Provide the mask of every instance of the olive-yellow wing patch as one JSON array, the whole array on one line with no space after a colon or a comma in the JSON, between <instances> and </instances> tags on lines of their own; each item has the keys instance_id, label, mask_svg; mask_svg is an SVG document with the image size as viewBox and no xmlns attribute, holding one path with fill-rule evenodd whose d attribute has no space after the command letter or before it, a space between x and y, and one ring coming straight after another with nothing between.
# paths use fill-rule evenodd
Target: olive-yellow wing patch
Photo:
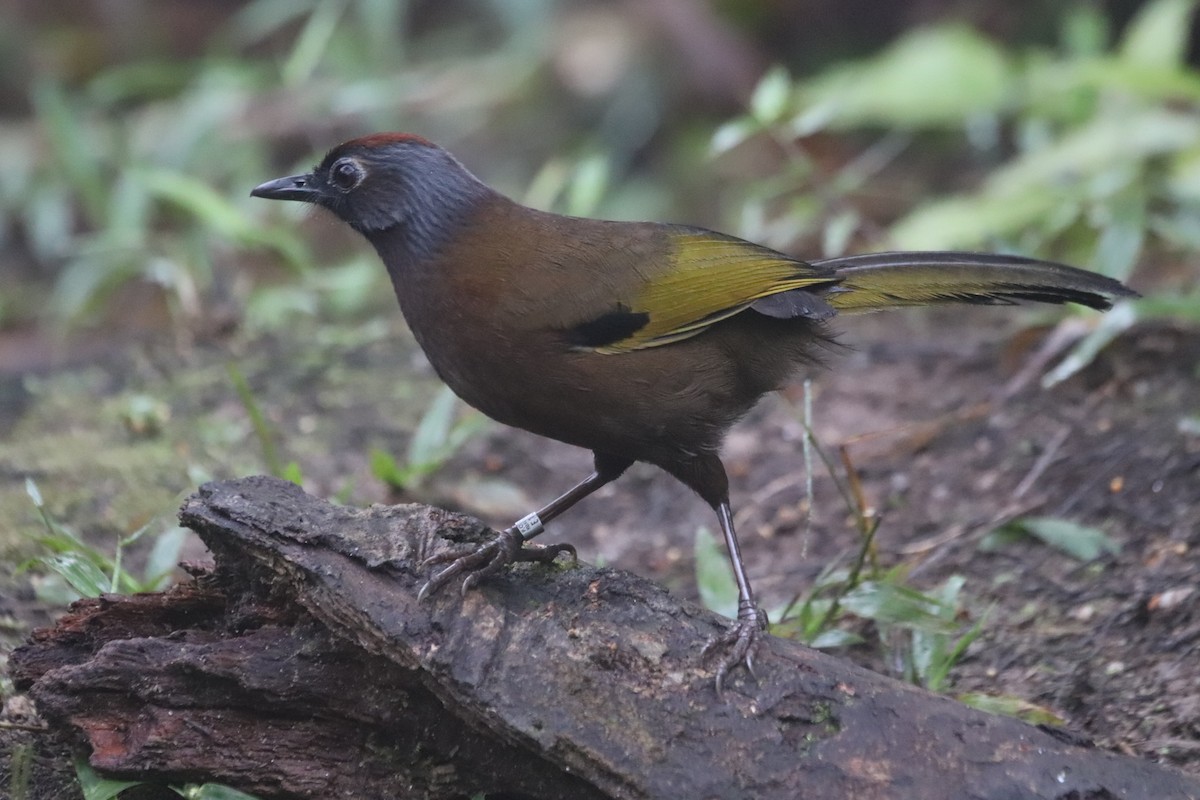
<instances>
[{"instance_id":1,"label":"olive-yellow wing patch","mask_svg":"<svg viewBox=\"0 0 1200 800\"><path fill-rule=\"evenodd\" d=\"M697 335L716 323L744 311L756 300L791 290L834 283L830 273L752 243L706 231L685 230L671 235L670 268L648 277L638 288L622 312L642 324L622 338L589 349L603 353L620 353L668 344Z\"/></svg>"}]
</instances>

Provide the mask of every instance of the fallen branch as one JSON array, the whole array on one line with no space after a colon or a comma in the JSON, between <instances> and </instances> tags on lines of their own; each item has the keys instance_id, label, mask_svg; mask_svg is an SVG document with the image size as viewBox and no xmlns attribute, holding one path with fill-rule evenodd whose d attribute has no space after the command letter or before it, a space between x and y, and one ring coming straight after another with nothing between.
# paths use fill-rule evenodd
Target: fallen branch
<instances>
[{"instance_id":1,"label":"fallen branch","mask_svg":"<svg viewBox=\"0 0 1200 800\"><path fill-rule=\"evenodd\" d=\"M535 798L1079 798L1179 798L1200 796L1200 782L1145 761L1096 750L1007 717L991 716L784 640L769 638L756 661L758 682L738 672L720 701L699 655L702 644L728 623L633 575L608 569L518 565L463 597L450 590L418 604L422 558L451 542L484 540L491 532L470 518L423 506L349 508L328 504L281 480L253 478L206 485L183 506L181 520L200 534L215 556L215 568L165 594L83 600L53 629L41 631L11 658L12 675L54 727L88 745L92 766L108 774L151 780L224 782L266 797L444 797L503 792Z\"/></svg>"}]
</instances>

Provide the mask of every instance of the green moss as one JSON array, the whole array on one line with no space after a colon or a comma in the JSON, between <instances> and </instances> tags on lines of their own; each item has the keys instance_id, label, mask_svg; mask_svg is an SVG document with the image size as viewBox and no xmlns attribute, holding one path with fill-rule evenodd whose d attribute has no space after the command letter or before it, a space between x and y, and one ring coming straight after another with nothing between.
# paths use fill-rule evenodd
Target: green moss
<instances>
[{"instance_id":1,"label":"green moss","mask_svg":"<svg viewBox=\"0 0 1200 800\"><path fill-rule=\"evenodd\" d=\"M397 321L313 326L312 336L269 336L229 343L215 350L125 352L98 364L24 380L30 399L12 426L0 456L0 473L11 478L0 483L0 517L14 523L0 528L0 558L17 563L38 552L35 540L43 525L24 488L26 476L38 484L50 515L101 548L155 518L172 519L184 496L204 480L265 472L261 444L229 380L226 363L236 361L262 410L284 462L293 461L319 486L344 487L352 502L380 500L372 488L357 486L371 444L399 449L440 386L431 372L413 375L413 344Z\"/></svg>"}]
</instances>

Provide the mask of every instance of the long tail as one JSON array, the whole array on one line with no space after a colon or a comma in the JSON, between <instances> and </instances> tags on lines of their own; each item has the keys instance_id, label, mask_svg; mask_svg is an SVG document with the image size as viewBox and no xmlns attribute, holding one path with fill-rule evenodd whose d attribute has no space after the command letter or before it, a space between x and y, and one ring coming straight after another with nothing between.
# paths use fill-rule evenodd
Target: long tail
<instances>
[{"instance_id":1,"label":"long tail","mask_svg":"<svg viewBox=\"0 0 1200 800\"><path fill-rule=\"evenodd\" d=\"M1065 265L1014 256L957 252L887 252L827 259L811 262L814 267L832 270L839 281L823 298L840 313L864 312L905 306L956 303L1004 305L1027 301L1061 304L1071 302L1102 310L1109 309L1116 298L1139 296L1117 280Z\"/></svg>"}]
</instances>

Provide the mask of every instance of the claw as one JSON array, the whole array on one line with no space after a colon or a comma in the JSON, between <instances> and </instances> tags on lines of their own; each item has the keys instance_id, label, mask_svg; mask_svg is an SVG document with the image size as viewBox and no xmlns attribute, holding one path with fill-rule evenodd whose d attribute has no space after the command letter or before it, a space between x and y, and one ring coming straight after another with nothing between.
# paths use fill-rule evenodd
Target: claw
<instances>
[{"instance_id":1,"label":"claw","mask_svg":"<svg viewBox=\"0 0 1200 800\"><path fill-rule=\"evenodd\" d=\"M461 586L463 596L483 580L498 572L508 564L521 561L551 563L563 552L569 553L574 561L578 560L575 548L568 544L560 544L537 548L524 546L524 539L514 527L503 530L493 541L477 546L462 546L433 555L422 562L422 567L450 563L447 567L434 574L422 587L417 595L419 602L435 593L458 576L466 574Z\"/></svg>"},{"instance_id":2,"label":"claw","mask_svg":"<svg viewBox=\"0 0 1200 800\"><path fill-rule=\"evenodd\" d=\"M767 628L767 616L761 609L753 606L739 609L738 619L735 625L724 633L710 639L703 648L701 658L703 659L711 652L718 650L728 650L716 668L715 687L719 699L723 696L724 682L730 671L740 665L744 665L751 678L757 681L757 676L754 670L754 656L760 643L761 633Z\"/></svg>"}]
</instances>

